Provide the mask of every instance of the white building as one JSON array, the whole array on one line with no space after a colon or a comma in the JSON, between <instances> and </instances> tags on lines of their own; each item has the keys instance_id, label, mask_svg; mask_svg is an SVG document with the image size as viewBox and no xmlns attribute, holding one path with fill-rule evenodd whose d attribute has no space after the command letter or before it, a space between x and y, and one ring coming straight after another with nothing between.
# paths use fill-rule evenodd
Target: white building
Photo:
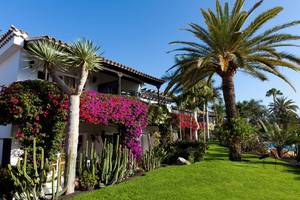
<instances>
[{"instance_id":1,"label":"white building","mask_svg":"<svg viewBox=\"0 0 300 200\"><path fill-rule=\"evenodd\" d=\"M164 83L164 81L131 68L119 63L106 59L103 61L104 69L98 72L91 73L87 82L86 88L90 90L95 90L99 92L115 94L136 96L145 101L156 102L160 98L157 94L156 98L149 94L149 90L147 90L147 94L143 94L142 88L146 83L156 87L158 95L160 86ZM33 71L25 66L26 53L24 49L28 41L39 40L52 40L62 44L63 42L47 36L32 37L27 33L21 30L11 26L9 30L0 37L0 85L8 85L16 81L40 79L51 79L41 71ZM14 156L18 147L17 141L14 140L15 132L14 128L11 124L6 126L0 126L0 165L6 163L10 162L10 158ZM87 133L101 137L99 133L111 134L117 131L117 127L109 127L103 128L90 126L90 127L83 126L80 130L80 141L85 141L89 137ZM75 83L76 77L70 73L60 73L60 75L68 85L73 86ZM162 97L161 97L161 101L168 101Z\"/></svg>"}]
</instances>

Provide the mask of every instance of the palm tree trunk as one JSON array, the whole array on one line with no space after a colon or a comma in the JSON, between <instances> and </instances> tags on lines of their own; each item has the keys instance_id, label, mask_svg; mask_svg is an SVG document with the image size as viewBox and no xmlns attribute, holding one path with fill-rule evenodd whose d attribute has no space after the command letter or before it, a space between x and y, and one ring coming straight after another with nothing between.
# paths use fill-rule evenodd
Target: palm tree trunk
<instances>
[{"instance_id":1,"label":"palm tree trunk","mask_svg":"<svg viewBox=\"0 0 300 200\"><path fill-rule=\"evenodd\" d=\"M229 123L229 128L230 126L230 122L233 118L237 117L237 112L235 99L235 95L234 84L233 75L227 75L223 77L222 78L222 83L223 95L225 103L227 119L227 123ZM241 159L241 143L240 139L236 136L232 137L229 142L229 159L233 161L240 161Z\"/></svg>"},{"instance_id":2,"label":"palm tree trunk","mask_svg":"<svg viewBox=\"0 0 300 200\"><path fill-rule=\"evenodd\" d=\"M79 133L79 124L80 102L80 95L76 94L74 94L69 96L69 111L68 126L66 142L66 165L65 182L66 188L67 186L66 194L70 194L74 192L75 185L76 171L77 149Z\"/></svg>"},{"instance_id":3,"label":"palm tree trunk","mask_svg":"<svg viewBox=\"0 0 300 200\"><path fill-rule=\"evenodd\" d=\"M282 156L283 147L281 146L277 146L279 147L276 147L278 157L281 158L282 158L283 154Z\"/></svg>"},{"instance_id":4,"label":"palm tree trunk","mask_svg":"<svg viewBox=\"0 0 300 200\"><path fill-rule=\"evenodd\" d=\"M206 143L206 130L205 126L206 128L205 119L205 104L203 105L202 120L203 129L204 137L204 143Z\"/></svg>"},{"instance_id":5,"label":"palm tree trunk","mask_svg":"<svg viewBox=\"0 0 300 200\"><path fill-rule=\"evenodd\" d=\"M229 121L233 118L237 117L237 112L235 98L235 94L233 76L231 75L226 76L222 77L222 87L224 100L225 104L227 119Z\"/></svg>"},{"instance_id":6,"label":"palm tree trunk","mask_svg":"<svg viewBox=\"0 0 300 200\"><path fill-rule=\"evenodd\" d=\"M210 140L210 136L209 123L209 117L208 108L208 104L206 100L205 105L205 115L206 119L205 120L206 124L205 129L206 127L207 138L208 142Z\"/></svg>"}]
</instances>

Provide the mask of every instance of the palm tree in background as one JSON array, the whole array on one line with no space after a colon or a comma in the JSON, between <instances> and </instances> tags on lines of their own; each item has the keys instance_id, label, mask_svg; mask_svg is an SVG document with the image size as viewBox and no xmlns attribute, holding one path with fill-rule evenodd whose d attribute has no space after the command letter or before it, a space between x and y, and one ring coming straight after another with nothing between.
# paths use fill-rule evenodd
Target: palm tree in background
<instances>
[{"instance_id":1,"label":"palm tree in background","mask_svg":"<svg viewBox=\"0 0 300 200\"><path fill-rule=\"evenodd\" d=\"M234 83L235 74L239 71L248 73L252 76L261 80L267 80L265 73L270 73L280 78L293 87L286 77L277 68L284 67L299 71L300 58L292 54L280 51L277 47L297 46L292 41L300 39L300 36L291 34L282 33L281 31L286 28L298 25L300 21L294 21L273 27L264 31L260 32L262 26L275 17L284 9L281 7L276 7L265 11L258 15L251 22L249 18L257 8L261 5L263 1L256 2L253 7L248 10L242 9L245 0L236 0L231 10L227 2L222 7L219 1L216 0L216 11L200 9L204 18L205 26L201 26L194 23L189 24L188 32L192 33L197 41L176 41L171 43L183 46L174 50L179 61L169 70L173 70L173 76L166 89L167 91L177 87L179 82L187 87L190 87L196 84L201 80L209 80L216 75L220 77L222 81L222 88L229 128L232 119L237 117ZM241 160L241 142L239 137L235 137L229 145L229 159L235 161Z\"/></svg>"},{"instance_id":2,"label":"palm tree in background","mask_svg":"<svg viewBox=\"0 0 300 200\"><path fill-rule=\"evenodd\" d=\"M68 127L66 137L66 159L65 178L66 194L74 193L75 183L77 151L79 132L79 126L80 96L82 93L90 71L93 71L101 69L101 58L97 54L99 48L90 41L86 40L82 40L68 45L60 45L52 41L43 40L41 41L33 41L29 42L26 48L31 59L35 61L31 67L39 69L43 69L49 73L53 80L69 98ZM75 73L73 74L77 77L75 88L68 86L58 74L58 73L64 71L70 71Z\"/></svg>"},{"instance_id":3,"label":"palm tree in background","mask_svg":"<svg viewBox=\"0 0 300 200\"><path fill-rule=\"evenodd\" d=\"M196 84L191 87L187 87L179 82L176 83L176 87L174 87L169 91L166 90L165 92L172 96L178 107L185 109L194 110L194 117L197 122L197 116L198 110L204 109L202 111L203 115L202 118L205 123L204 136L204 140L206 143L206 136L209 140L209 122L208 103L220 98L219 88L214 87L214 80L201 80ZM171 81L173 77L173 74L167 74L162 78L167 82ZM180 62L180 61L176 59L176 62Z\"/></svg>"},{"instance_id":4,"label":"palm tree in background","mask_svg":"<svg viewBox=\"0 0 300 200\"><path fill-rule=\"evenodd\" d=\"M275 102L277 96L280 96L284 94L279 90L276 89L276 88L272 88L266 92L266 96L269 97L273 96L271 97L273 97L273 102Z\"/></svg>"},{"instance_id":5,"label":"palm tree in background","mask_svg":"<svg viewBox=\"0 0 300 200\"><path fill-rule=\"evenodd\" d=\"M255 124L260 120L265 119L268 115L268 109L263 105L261 100L256 100L252 99L248 101L242 101L237 103L237 107L239 114L240 117L248 119L251 123Z\"/></svg>"},{"instance_id":6,"label":"palm tree in background","mask_svg":"<svg viewBox=\"0 0 300 200\"><path fill-rule=\"evenodd\" d=\"M271 103L269 106L269 110L273 116L274 116L276 121L281 128L285 128L286 126L297 118L297 111L299 108L292 99L287 99L287 97L278 97L280 98L276 98L274 103Z\"/></svg>"}]
</instances>

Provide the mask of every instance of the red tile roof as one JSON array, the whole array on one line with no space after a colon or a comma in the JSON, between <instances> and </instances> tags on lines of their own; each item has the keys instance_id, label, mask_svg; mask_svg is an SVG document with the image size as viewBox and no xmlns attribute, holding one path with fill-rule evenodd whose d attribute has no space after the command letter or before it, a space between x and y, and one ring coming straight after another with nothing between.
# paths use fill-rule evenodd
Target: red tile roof
<instances>
[{"instance_id":1,"label":"red tile roof","mask_svg":"<svg viewBox=\"0 0 300 200\"><path fill-rule=\"evenodd\" d=\"M118 71L128 74L141 79L147 83L160 87L165 81L161 79L155 77L139 71L133 68L117 62L104 58L103 59L103 63L107 65L103 67L111 68ZM34 41L46 39L57 43L61 45L66 45L66 43L60 40L58 40L52 37L46 36L40 36L38 37L30 37L26 39L27 42L32 41Z\"/></svg>"},{"instance_id":2,"label":"red tile roof","mask_svg":"<svg viewBox=\"0 0 300 200\"><path fill-rule=\"evenodd\" d=\"M146 83L147 83L160 87L164 82L164 80L155 77L139 71L120 63L104 58L103 63L107 65L106 67L109 68L116 70L140 79ZM49 40L57 43L61 45L66 45L66 43L62 41L52 37L48 36L28 37L28 33L25 32L19 29L18 29L12 25L8 31L1 36L0 37L0 48L2 48L6 44L15 36L19 37L23 37L25 40L25 44L26 46L26 42L38 40Z\"/></svg>"}]
</instances>

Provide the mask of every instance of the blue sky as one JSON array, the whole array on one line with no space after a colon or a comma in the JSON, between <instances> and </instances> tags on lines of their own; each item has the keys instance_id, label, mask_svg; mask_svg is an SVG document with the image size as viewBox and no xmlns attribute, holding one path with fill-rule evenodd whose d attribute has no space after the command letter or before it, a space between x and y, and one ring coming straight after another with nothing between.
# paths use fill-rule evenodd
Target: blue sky
<instances>
[{"instance_id":1,"label":"blue sky","mask_svg":"<svg viewBox=\"0 0 300 200\"><path fill-rule=\"evenodd\" d=\"M179 40L193 40L193 37L188 33L178 29L186 27L187 23L192 22L203 24L199 9L209 7L214 8L214 0L129 0L123 1L119 0L69 1L54 0L48 1L40 1L28 0L26 1L8 1L2 2L2 8L0 14L0 28L4 31L12 24L26 31L32 36L45 35L49 35L65 41L73 41L83 37L90 39L102 47L105 57L122 63L155 76L161 77L169 67L173 65L174 59L172 54L167 54L168 51L174 48L168 44L170 41ZM282 90L285 95L293 99L300 105L300 74L285 70L284 72L294 84L298 90L297 93L293 92L290 87L278 79L270 76L270 81L266 82L262 82L243 74L238 74L235 79L237 100L247 100L252 98L261 99L267 104L271 99L265 99L265 92L272 87ZM265 2L259 11L275 6L279 5L285 8L283 12L273 21L269 25L277 24L300 18L300 0L265 0ZM300 26L287 31L300 35ZM300 55L300 49L287 49L292 53ZM248 0L246 7L253 4L256 1ZM235 1L229 0L230 5Z\"/></svg>"}]
</instances>

